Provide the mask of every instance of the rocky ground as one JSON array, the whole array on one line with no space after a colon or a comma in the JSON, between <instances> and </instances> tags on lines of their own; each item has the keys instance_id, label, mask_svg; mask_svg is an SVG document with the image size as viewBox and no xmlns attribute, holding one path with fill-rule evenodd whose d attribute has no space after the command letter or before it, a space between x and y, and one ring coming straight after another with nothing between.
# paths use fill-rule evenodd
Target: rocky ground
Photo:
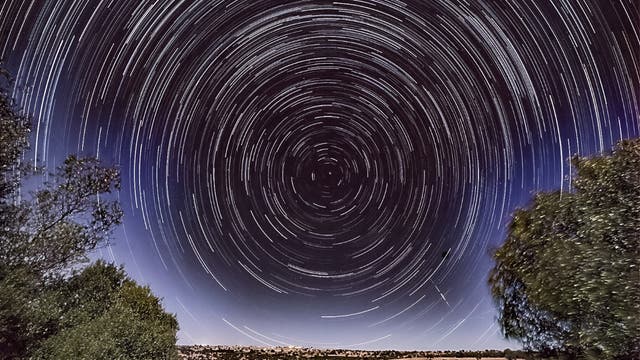
<instances>
[{"instance_id":1,"label":"rocky ground","mask_svg":"<svg viewBox=\"0 0 640 360\"><path fill-rule=\"evenodd\" d=\"M230 346L210 346L195 345L191 346L180 346L179 349L181 359L196 360L275 360L302 359L321 359L342 360L365 359L412 359L416 360L421 359L445 360L449 359L466 360L474 360L478 358L474 357L455 357L454 353L417 351L410 352L396 351L379 351L345 350L286 347L274 347L268 348L252 347ZM483 357L484 360L504 360L504 358L490 357Z\"/></svg>"}]
</instances>

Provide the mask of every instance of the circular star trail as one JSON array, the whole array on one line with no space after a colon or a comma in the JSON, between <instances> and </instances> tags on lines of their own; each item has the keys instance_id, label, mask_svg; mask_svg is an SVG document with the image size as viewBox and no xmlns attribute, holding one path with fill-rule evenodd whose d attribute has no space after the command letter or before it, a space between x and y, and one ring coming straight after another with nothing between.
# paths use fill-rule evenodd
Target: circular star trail
<instances>
[{"instance_id":1,"label":"circular star trail","mask_svg":"<svg viewBox=\"0 0 640 360\"><path fill-rule=\"evenodd\" d=\"M96 156L121 166L125 184L121 199L128 209L125 228L112 251L146 275L170 297L188 334L215 326L260 344L310 344L310 334L332 328L358 329L359 335L331 338L330 346L438 347L447 344L482 346L498 338L485 281L491 249L499 245L510 213L538 189L568 188L571 174L565 160L574 153L589 154L609 149L618 139L639 136L640 45L638 4L634 0L510 1L243 1L8 1L0 6L0 52L17 79L16 98L35 119L33 152L50 165L71 151ZM251 320L269 315L295 329L292 319L306 321L309 333L277 331L282 325ZM211 324L201 324L194 314L210 311L220 314Z\"/></svg>"}]
</instances>

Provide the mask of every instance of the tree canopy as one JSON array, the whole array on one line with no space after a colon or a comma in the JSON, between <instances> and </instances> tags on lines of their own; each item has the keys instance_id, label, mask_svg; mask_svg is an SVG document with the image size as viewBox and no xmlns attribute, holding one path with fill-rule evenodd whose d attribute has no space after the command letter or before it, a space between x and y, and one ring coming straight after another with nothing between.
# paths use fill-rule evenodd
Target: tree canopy
<instances>
[{"instance_id":1,"label":"tree canopy","mask_svg":"<svg viewBox=\"0 0 640 360\"><path fill-rule=\"evenodd\" d=\"M149 288L139 286L125 275L123 269L98 261L51 290L57 299L60 330L45 340L35 351L32 357L36 359L105 359L171 359L177 356L175 335L178 327L174 316L165 312L159 301L151 292Z\"/></svg>"},{"instance_id":2,"label":"tree canopy","mask_svg":"<svg viewBox=\"0 0 640 360\"><path fill-rule=\"evenodd\" d=\"M506 241L494 254L495 264L489 280L493 296L499 308L499 322L506 337L520 340L526 348L549 353L559 351L577 358L610 359L638 359L640 353L640 139L621 141L610 154L592 157L573 157L572 162L575 173L571 192L543 192L536 195L528 208L516 210L511 221Z\"/></svg>"}]
</instances>

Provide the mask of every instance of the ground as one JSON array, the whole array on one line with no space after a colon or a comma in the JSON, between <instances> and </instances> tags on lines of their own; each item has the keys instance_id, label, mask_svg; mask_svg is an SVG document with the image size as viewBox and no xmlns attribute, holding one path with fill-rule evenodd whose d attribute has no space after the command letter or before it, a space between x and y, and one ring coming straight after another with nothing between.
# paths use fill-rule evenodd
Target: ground
<instances>
[{"instance_id":1,"label":"ground","mask_svg":"<svg viewBox=\"0 0 640 360\"><path fill-rule=\"evenodd\" d=\"M448 353L420 351L407 352L397 351L375 351L353 350L324 349L286 347L273 347L267 348L232 346L209 346L196 345L192 346L179 346L180 359L189 360L277 360L302 359L312 359L316 360L325 359L338 360L371 359L397 360L401 359L424 360L476 360L476 357L455 357ZM483 357L482 360L506 360L501 357Z\"/></svg>"}]
</instances>

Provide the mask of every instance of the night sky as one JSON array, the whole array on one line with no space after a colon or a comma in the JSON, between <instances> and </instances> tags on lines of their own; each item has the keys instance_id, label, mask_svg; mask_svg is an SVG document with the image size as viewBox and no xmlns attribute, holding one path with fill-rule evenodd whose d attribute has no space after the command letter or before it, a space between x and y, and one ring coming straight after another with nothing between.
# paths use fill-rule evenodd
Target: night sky
<instances>
[{"instance_id":1,"label":"night sky","mask_svg":"<svg viewBox=\"0 0 640 360\"><path fill-rule=\"evenodd\" d=\"M339 1L85 0L4 0L0 5L0 56L16 79L15 98L34 119L32 151L50 169L71 153L97 157L121 168L124 184L119 196L126 213L124 223L98 255L124 265L133 278L151 287L180 321L180 343L288 345L341 348L464 349L518 347L502 339L486 281L491 264L490 252L502 243L510 214L536 191L557 188L568 190L571 172L565 160L573 154L590 155L609 150L616 140L640 136L640 3L636 0L533 0L503 1L347 0Z\"/></svg>"}]
</instances>

